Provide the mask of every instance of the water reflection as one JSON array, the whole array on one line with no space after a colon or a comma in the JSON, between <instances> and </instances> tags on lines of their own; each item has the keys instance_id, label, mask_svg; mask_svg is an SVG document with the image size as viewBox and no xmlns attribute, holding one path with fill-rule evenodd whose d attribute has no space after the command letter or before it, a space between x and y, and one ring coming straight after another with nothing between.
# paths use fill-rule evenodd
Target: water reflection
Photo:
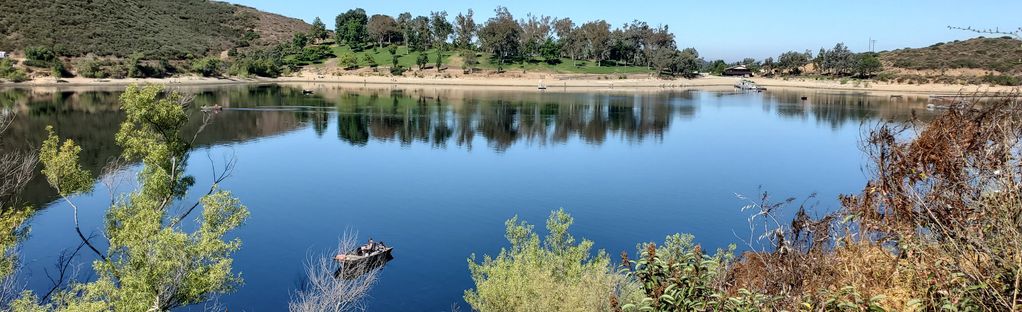
<instances>
[{"instance_id":1,"label":"water reflection","mask_svg":"<svg viewBox=\"0 0 1022 312\"><path fill-rule=\"evenodd\" d=\"M869 120L908 120L915 117L927 118L924 98L896 98L807 90L773 90L767 93L750 94L722 92L668 91L621 93L546 93L498 90L417 88L400 89L373 87L284 85L238 85L217 87L179 87L182 92L194 94L193 115L185 131L194 132L201 122L199 106L220 105L226 108L196 139L196 147L251 140L306 128L321 137L331 132L340 140L354 146L366 146L375 142L398 142L403 145L426 144L436 149L455 148L472 149L481 139L491 150L504 151L516 144L536 145L561 144L577 139L587 144L600 145L612 139L634 144L662 141L672 123L693 119L701 108L711 102L745 105L758 102L764 110L786 119L814 120L836 129L848 123L859 123ZM121 152L112 139L123 117L117 106L120 88L91 88L82 90L68 89L0 89L0 110L19 114L7 134L0 139L0 151L37 148L43 139L46 125L54 125L61 134L82 145L82 163L97 176L107 161ZM53 200L55 195L40 177L28 185L26 200L40 207ZM302 89L316 89L315 95L304 95Z\"/></svg>"}]
</instances>

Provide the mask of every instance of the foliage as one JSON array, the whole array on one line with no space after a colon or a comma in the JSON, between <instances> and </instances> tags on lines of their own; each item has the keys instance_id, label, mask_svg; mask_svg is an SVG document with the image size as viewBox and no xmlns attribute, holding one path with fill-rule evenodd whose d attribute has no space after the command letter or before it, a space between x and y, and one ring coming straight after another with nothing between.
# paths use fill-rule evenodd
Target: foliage
<instances>
[{"instance_id":1,"label":"foliage","mask_svg":"<svg viewBox=\"0 0 1022 312\"><path fill-rule=\"evenodd\" d=\"M358 68L359 64L358 61L353 53L349 53L341 56L339 60L339 63L343 65L344 69L348 70Z\"/></svg>"},{"instance_id":2,"label":"foliage","mask_svg":"<svg viewBox=\"0 0 1022 312\"><path fill-rule=\"evenodd\" d=\"M165 92L162 86L154 85L142 87L132 85L121 95L121 107L127 115L115 139L123 149L123 158L129 161L141 161L142 167L138 175L139 189L117 199L106 215L105 237L109 246L92 265L96 276L93 281L72 283L69 290L57 294L51 302L42 302L40 308L63 310L164 311L206 301L213 295L229 292L241 283L240 275L233 273L231 254L240 247L240 239L227 240L223 237L247 218L249 212L235 197L214 185L196 206L202 206L202 215L195 230L189 233L178 227L178 222L185 220L187 214L171 217L168 209L175 200L181 200L194 179L183 175L189 143L183 137L182 128L187 120L184 97L176 92ZM59 139L53 134L43 145L41 156L47 180L65 196L90 190L92 182L78 164L77 153L81 149L70 140L58 147ZM18 304L33 306L34 296L26 294Z\"/></svg>"},{"instance_id":3,"label":"foliage","mask_svg":"<svg viewBox=\"0 0 1022 312\"><path fill-rule=\"evenodd\" d=\"M12 82L22 82L28 80L28 77L24 70L15 67L15 61L6 57L5 59L0 59L0 78L5 79Z\"/></svg>"},{"instance_id":4,"label":"foliage","mask_svg":"<svg viewBox=\"0 0 1022 312\"><path fill-rule=\"evenodd\" d=\"M224 69L224 64L219 58L210 56L198 59L192 62L191 67L192 71L201 75L204 77L218 77L223 75Z\"/></svg>"},{"instance_id":5,"label":"foliage","mask_svg":"<svg viewBox=\"0 0 1022 312\"><path fill-rule=\"evenodd\" d=\"M319 17L317 16L314 20L311 26L309 31L308 36L315 40L323 40L328 38L328 32L325 25Z\"/></svg>"},{"instance_id":6,"label":"foliage","mask_svg":"<svg viewBox=\"0 0 1022 312\"><path fill-rule=\"evenodd\" d=\"M869 53L863 53L859 55L856 63L855 70L860 77L872 77L874 74L883 70L883 67L876 55Z\"/></svg>"},{"instance_id":7,"label":"foliage","mask_svg":"<svg viewBox=\"0 0 1022 312\"><path fill-rule=\"evenodd\" d=\"M1022 65L1019 61L1018 55L1022 52L1022 41L1015 38L981 38L950 42L925 48L911 49L900 49L880 54L880 59L886 63L892 64L897 67L920 70L938 70L962 68L969 68L1001 72L999 73L1017 75L1022 74Z\"/></svg>"},{"instance_id":8,"label":"foliage","mask_svg":"<svg viewBox=\"0 0 1022 312\"><path fill-rule=\"evenodd\" d=\"M733 258L734 244L727 251L719 250L714 256L703 254L700 245L694 245L692 235L675 234L667 237L663 246L658 247L653 243L640 244L637 248L640 255L638 259L629 261L626 257L623 262L628 264L626 271L641 287L644 296L637 302L627 303L621 307L626 311L652 310L657 311L702 311L719 309L723 307L722 295L718 294L718 287L723 284L728 265Z\"/></svg>"},{"instance_id":9,"label":"foliage","mask_svg":"<svg viewBox=\"0 0 1022 312\"><path fill-rule=\"evenodd\" d=\"M337 16L335 22L335 32L337 43L347 43L357 50L361 50L363 44L368 37L368 33L367 28L368 18L365 11L361 8L353 9Z\"/></svg>"},{"instance_id":10,"label":"foliage","mask_svg":"<svg viewBox=\"0 0 1022 312\"><path fill-rule=\"evenodd\" d=\"M519 41L521 34L521 28L509 11L504 7L498 7L495 11L496 15L488 20L478 32L479 39L484 50L493 53L494 57L490 60L498 64L498 68L508 61L517 57L521 47Z\"/></svg>"},{"instance_id":11,"label":"foliage","mask_svg":"<svg viewBox=\"0 0 1022 312\"><path fill-rule=\"evenodd\" d=\"M248 34L257 34L253 30L264 32L291 32L290 26L301 21L274 16L224 2L197 0L169 1L150 0L102 1L60 1L26 0L26 1L0 1L0 36L6 39L0 41L0 50L21 50L30 47L45 47L57 55L77 57L91 53L100 56L126 57L137 51L151 58L185 59L189 55L208 55L253 42ZM262 23L261 18L275 19L275 23ZM266 43L275 44L269 37Z\"/></svg>"},{"instance_id":12,"label":"foliage","mask_svg":"<svg viewBox=\"0 0 1022 312\"><path fill-rule=\"evenodd\" d=\"M465 292L465 299L476 311L612 311L611 298L616 292L616 288L622 280L620 276L611 271L609 258L602 250L593 258L590 253L593 243L587 240L577 243L567 230L574 221L564 210L552 212L546 224L549 234L542 240L533 231L533 226L514 218L506 222L506 237L511 244L510 249L504 249L495 257L485 256L481 263L476 263L474 254L468 261L475 288Z\"/></svg>"},{"instance_id":13,"label":"foliage","mask_svg":"<svg viewBox=\"0 0 1022 312\"><path fill-rule=\"evenodd\" d=\"M995 85L1016 86L1022 85L1022 81L1019 77L1015 76L1007 75L997 75L989 74L982 77L982 82Z\"/></svg>"},{"instance_id":14,"label":"foliage","mask_svg":"<svg viewBox=\"0 0 1022 312\"><path fill-rule=\"evenodd\" d=\"M421 71L429 62L429 61L427 53L419 53L419 54L416 60L416 64L419 68Z\"/></svg>"}]
</instances>

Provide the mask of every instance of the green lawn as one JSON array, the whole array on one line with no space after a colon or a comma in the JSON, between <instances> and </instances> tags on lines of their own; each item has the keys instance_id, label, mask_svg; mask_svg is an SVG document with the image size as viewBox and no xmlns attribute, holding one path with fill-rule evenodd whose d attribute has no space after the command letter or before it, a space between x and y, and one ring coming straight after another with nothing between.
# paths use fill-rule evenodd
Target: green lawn
<instances>
[{"instance_id":1,"label":"green lawn","mask_svg":"<svg viewBox=\"0 0 1022 312\"><path fill-rule=\"evenodd\" d=\"M648 73L652 71L644 66L615 66L604 62L603 66L597 66L595 61L574 61L563 57L559 63L551 65L541 60L533 60L522 63L506 64L502 68L507 71L523 70L532 71L539 71L559 73L597 74L641 74ZM354 53L360 66L368 66L363 57L366 53L370 54L380 67L388 67L392 66L391 57L387 48L366 49L360 52L353 52L347 45L339 46L334 45L332 48L335 55L340 56ZM399 46L397 50L399 65L406 68L416 69L416 59L421 52L410 52L406 46ZM480 63L477 68L494 70L498 66L490 62L491 55L487 53L478 53L477 59ZM460 68L460 51L445 51L443 65L450 65L451 57L457 58ZM426 50L429 60L428 66L435 64L436 49Z\"/></svg>"}]
</instances>

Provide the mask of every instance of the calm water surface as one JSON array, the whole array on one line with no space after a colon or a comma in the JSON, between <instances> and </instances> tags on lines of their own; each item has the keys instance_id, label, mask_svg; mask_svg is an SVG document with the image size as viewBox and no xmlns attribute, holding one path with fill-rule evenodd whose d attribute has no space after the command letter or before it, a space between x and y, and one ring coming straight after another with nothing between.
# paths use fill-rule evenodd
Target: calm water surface
<instances>
[{"instance_id":1,"label":"calm water surface","mask_svg":"<svg viewBox=\"0 0 1022 312\"><path fill-rule=\"evenodd\" d=\"M855 192L864 185L863 158L857 143L862 131L879 122L931 118L922 100L803 90L740 93L709 91L620 92L614 91L536 93L532 91L420 88L398 89L334 86L268 85L181 89L196 94L196 104L228 106L198 138L187 170L198 180L187 203L206 191L213 170L221 170L224 158L238 157L237 169L222 186L234 192L251 210L251 219L234 233L243 240L243 248L236 254L235 269L243 274L245 286L218 301L233 311L285 311L289 295L303 276L303 263L310 255L329 251L345 229L395 245L395 260L387 265L367 304L370 311L450 311L453 305L469 310L461 296L472 284L466 264L470 254L496 254L504 244L503 222L516 214L541 228L549 211L563 208L575 216L574 236L587 238L612 254L634 250L637 243L657 240L676 232L692 233L705 248L723 247L748 235L746 214L736 194L755 195L761 187L778 198L818 195L814 202L823 211L835 208L838 194ZM40 145L47 124L83 146L82 158L89 169L113 182L114 190L129 191L134 168L116 174L102 171L104 162L121 153L112 139L122 118L115 105L119 90L0 90L0 109L20 114L10 132L0 140L0 151ZM40 178L31 184L26 198L42 210L31 220L32 235L22 246L28 288L48 290L47 274L61 250L77 247L70 210ZM98 233L111 189L98 181L95 193L77 198L83 208L83 228ZM90 278L88 254L83 256L81 278ZM302 96L301 88L317 88L316 96Z\"/></svg>"}]
</instances>

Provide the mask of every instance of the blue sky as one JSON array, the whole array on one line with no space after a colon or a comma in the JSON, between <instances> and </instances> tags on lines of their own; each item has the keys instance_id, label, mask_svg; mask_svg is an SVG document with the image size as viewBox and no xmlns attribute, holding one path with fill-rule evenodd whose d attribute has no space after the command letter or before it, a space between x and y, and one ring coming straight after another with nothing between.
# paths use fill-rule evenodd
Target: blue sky
<instances>
[{"instance_id":1,"label":"blue sky","mask_svg":"<svg viewBox=\"0 0 1022 312\"><path fill-rule=\"evenodd\" d=\"M875 39L877 51L909 47L924 47L934 43L980 36L970 32L946 29L948 25L1009 29L1022 28L1022 21L1018 17L1022 9L1022 0L988 1L909 0L803 1L787 0L765 1L614 1L598 0L576 1L540 0L497 1L488 0L420 1L399 0L355 1L320 0L229 0L229 2L251 6L262 10L311 21L319 15L331 29L336 15L354 7L362 7L369 15L382 13L394 16L406 11L416 15L428 15L430 11L446 10L451 17L470 8L476 12L476 20L478 24L491 16L498 5L506 6L517 19L529 13L572 18L577 24L585 20L605 19L615 27L635 19L643 20L652 25L665 24L676 34L679 47L695 47L704 58L733 60L749 57L760 59L790 50L820 49L842 41L854 51L868 51L869 38Z\"/></svg>"}]
</instances>

